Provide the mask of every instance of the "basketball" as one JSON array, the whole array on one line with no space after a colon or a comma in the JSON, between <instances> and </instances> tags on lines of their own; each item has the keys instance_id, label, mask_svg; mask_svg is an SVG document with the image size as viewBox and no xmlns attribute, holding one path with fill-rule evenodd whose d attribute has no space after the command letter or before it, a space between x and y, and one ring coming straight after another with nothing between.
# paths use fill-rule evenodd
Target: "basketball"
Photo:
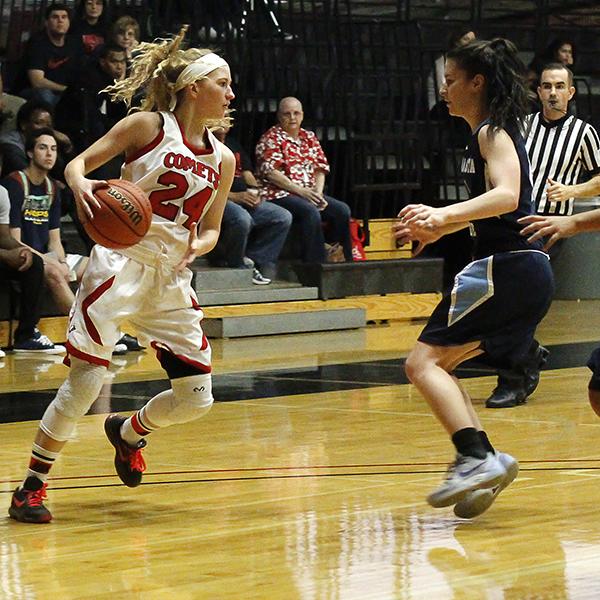
<instances>
[{"instance_id":1,"label":"basketball","mask_svg":"<svg viewBox=\"0 0 600 600\"><path fill-rule=\"evenodd\" d=\"M151 205L146 193L136 185L128 181L119 179L107 180L108 186L94 191L94 196L101 203L102 209L92 208L95 217L91 220L86 216L81 220L87 234L97 243L108 248L116 249L128 247L137 243L144 237L150 226L152 215Z\"/></svg>"}]
</instances>

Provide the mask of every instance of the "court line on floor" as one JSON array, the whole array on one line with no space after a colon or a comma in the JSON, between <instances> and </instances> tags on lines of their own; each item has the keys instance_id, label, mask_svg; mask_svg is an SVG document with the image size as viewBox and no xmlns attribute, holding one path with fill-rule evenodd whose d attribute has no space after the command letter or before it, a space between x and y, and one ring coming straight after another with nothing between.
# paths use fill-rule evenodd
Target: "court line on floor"
<instances>
[{"instance_id":1,"label":"court line on floor","mask_svg":"<svg viewBox=\"0 0 600 600\"><path fill-rule=\"evenodd\" d=\"M210 483L240 481L315 478L340 477L355 477L379 475L418 475L441 474L445 473L446 469L414 469L399 471L389 471L332 473L279 474L236 477L174 480L164 481L145 481L140 485L155 485L197 483ZM341 466L260 468L186 471L168 471L152 473L146 473L146 477L198 474L209 474L266 471L336 469L386 467L441 465L447 463L392 463L388 464L384 463L375 465L345 465ZM543 467L523 467L523 463L540 463L553 461L521 461L520 473L559 471L563 472L590 471L600 471L600 466L589 466ZM93 479L114 478L115 474L60 477L49 479L49 483L64 481L80 481ZM121 487L122 483L52 487L53 490L58 489L62 490L113 487ZM0 485L17 483L22 480L4 480ZM581 459L555 460L554 462L558 463L573 462ZM0 494L12 493L12 490L0 490Z\"/></svg>"}]
</instances>

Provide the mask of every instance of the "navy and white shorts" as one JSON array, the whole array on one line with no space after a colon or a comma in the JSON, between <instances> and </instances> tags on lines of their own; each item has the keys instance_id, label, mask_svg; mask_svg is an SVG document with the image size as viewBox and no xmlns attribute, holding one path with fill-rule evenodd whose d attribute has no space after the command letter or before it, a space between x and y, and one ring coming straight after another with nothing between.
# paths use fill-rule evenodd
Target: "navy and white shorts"
<instances>
[{"instance_id":1,"label":"navy and white shorts","mask_svg":"<svg viewBox=\"0 0 600 600\"><path fill-rule=\"evenodd\" d=\"M452 289L446 293L433 312L418 340L434 346L453 346L481 340L483 349L495 366L510 367L526 354L531 345L536 327L545 315L550 305L554 291L554 279L547 254L537 250L522 250L500 253L471 262L456 276Z\"/></svg>"}]
</instances>

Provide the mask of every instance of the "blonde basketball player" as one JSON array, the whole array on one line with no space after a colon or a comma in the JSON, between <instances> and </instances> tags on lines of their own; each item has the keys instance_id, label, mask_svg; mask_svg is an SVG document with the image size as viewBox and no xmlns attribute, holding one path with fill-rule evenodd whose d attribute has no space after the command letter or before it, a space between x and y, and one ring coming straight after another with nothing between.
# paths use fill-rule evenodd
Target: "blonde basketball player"
<instances>
[{"instance_id":1,"label":"blonde basketball player","mask_svg":"<svg viewBox=\"0 0 600 600\"><path fill-rule=\"evenodd\" d=\"M191 284L192 272L186 267L197 257L210 251L217 242L223 210L233 177L235 162L232 153L211 134L209 127L228 124L228 107L233 98L229 66L222 58L208 50L180 49L185 32L184 28L174 39L141 45L129 77L109 88L113 96L131 102L132 95L142 87L146 94L140 111L129 115L68 165L65 174L77 202L78 209L91 217L100 207L92 192L105 183L88 179L84 176L121 153L125 155L122 177L139 185L148 195L154 212L149 232L138 244L123 250L110 250L100 246L94 248L70 317L67 347L71 371L42 417L24 481L14 492L8 514L19 522L48 523L53 516L44 504L48 473L77 423L97 397L124 319L136 325L140 338L153 347L170 380L171 389L160 393L130 418L110 414L105 421L105 433L115 449L115 466L120 479L131 488L140 484L145 465L142 453L148 434L160 428L197 419L209 410L213 401L211 386L211 350L201 328L202 312Z\"/></svg>"}]
</instances>

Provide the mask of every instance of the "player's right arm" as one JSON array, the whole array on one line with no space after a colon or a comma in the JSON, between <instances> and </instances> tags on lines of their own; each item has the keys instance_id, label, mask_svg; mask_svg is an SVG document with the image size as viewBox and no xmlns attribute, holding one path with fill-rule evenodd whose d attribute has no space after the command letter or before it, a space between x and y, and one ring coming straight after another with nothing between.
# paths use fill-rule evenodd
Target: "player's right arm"
<instances>
[{"instance_id":1,"label":"player's right arm","mask_svg":"<svg viewBox=\"0 0 600 600\"><path fill-rule=\"evenodd\" d=\"M162 118L158 113L148 112L138 112L124 118L103 136L69 163L65 170L65 176L67 183L73 192L79 209L83 211L89 218L93 218L93 207L99 209L100 205L93 195L93 190L106 186L106 182L87 179L85 175L101 166L116 156L121 154L130 155L150 143L160 132L162 125Z\"/></svg>"}]
</instances>

